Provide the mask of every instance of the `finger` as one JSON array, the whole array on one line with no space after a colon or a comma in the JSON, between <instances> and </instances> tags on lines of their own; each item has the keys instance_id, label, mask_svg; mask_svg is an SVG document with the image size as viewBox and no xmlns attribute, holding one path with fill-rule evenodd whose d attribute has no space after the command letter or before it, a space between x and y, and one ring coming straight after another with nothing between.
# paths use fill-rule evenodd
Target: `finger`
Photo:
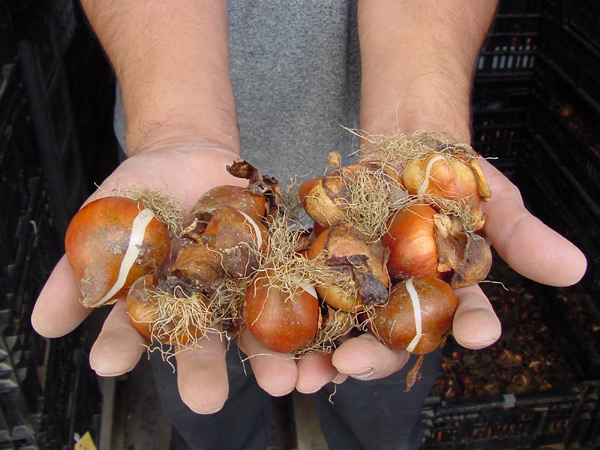
<instances>
[{"instance_id":1,"label":"finger","mask_svg":"<svg viewBox=\"0 0 600 450\"><path fill-rule=\"evenodd\" d=\"M458 305L454 316L452 333L457 342L464 347L471 349L480 349L491 345L498 340L501 334L501 324L495 313L489 301L479 286L475 285L468 287L457 289Z\"/></svg>"},{"instance_id":2,"label":"finger","mask_svg":"<svg viewBox=\"0 0 600 450\"><path fill-rule=\"evenodd\" d=\"M60 337L72 331L91 313L92 309L84 307L79 301L81 295L77 281L69 265L67 258L63 256L54 269L42 290L37 300L32 313L31 322L33 327L40 335L50 338Z\"/></svg>"},{"instance_id":3,"label":"finger","mask_svg":"<svg viewBox=\"0 0 600 450\"><path fill-rule=\"evenodd\" d=\"M229 387L225 354L226 354L226 346L225 341L221 335L215 331L198 341L198 347L183 350L177 353L177 375L179 391L183 402L193 411L199 414L209 414L219 411L227 400Z\"/></svg>"},{"instance_id":4,"label":"finger","mask_svg":"<svg viewBox=\"0 0 600 450\"><path fill-rule=\"evenodd\" d=\"M517 188L503 175L486 161L482 159L481 164L493 194L489 201L484 205L486 213L485 232L500 256L517 272L535 281L552 286L567 286L577 283L583 276L586 270L587 264L584 254L575 246L559 234L545 225L527 211Z\"/></svg>"},{"instance_id":5,"label":"finger","mask_svg":"<svg viewBox=\"0 0 600 450\"><path fill-rule=\"evenodd\" d=\"M126 310L126 301L117 301L105 321L98 337L92 347L90 354L90 364L99 376L117 376L131 371L139 361L141 355L146 349L147 340L138 333L132 325Z\"/></svg>"},{"instance_id":6,"label":"finger","mask_svg":"<svg viewBox=\"0 0 600 450\"><path fill-rule=\"evenodd\" d=\"M353 378L366 380L383 378L399 370L405 365L409 358L409 353L403 350L390 349L376 339L371 333L366 333L354 338L349 339L337 348L333 354L332 363L337 370L342 374L346 374Z\"/></svg>"},{"instance_id":7,"label":"finger","mask_svg":"<svg viewBox=\"0 0 600 450\"><path fill-rule=\"evenodd\" d=\"M295 388L297 379L297 371L296 362L292 355L288 354L275 352L269 349L256 340L247 329L242 332L238 342L239 346L248 357L258 384L264 390L271 395L276 397L285 395L291 392Z\"/></svg>"},{"instance_id":8,"label":"finger","mask_svg":"<svg viewBox=\"0 0 600 450\"><path fill-rule=\"evenodd\" d=\"M337 377L340 375L332 363L332 353L324 354L320 352L314 352L306 355L297 362L297 372L296 391L307 394L316 392L328 383L335 380L336 384L342 382L347 376Z\"/></svg>"}]
</instances>

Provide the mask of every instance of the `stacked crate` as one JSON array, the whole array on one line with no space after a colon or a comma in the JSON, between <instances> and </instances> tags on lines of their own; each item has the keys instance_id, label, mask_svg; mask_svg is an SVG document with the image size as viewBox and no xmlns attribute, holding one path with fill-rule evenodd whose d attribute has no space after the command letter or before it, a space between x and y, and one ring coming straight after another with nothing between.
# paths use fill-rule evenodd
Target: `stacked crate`
<instances>
[{"instance_id":1,"label":"stacked crate","mask_svg":"<svg viewBox=\"0 0 600 450\"><path fill-rule=\"evenodd\" d=\"M551 288L534 283L518 275L497 259L490 275L492 281L503 282L505 287L488 283L482 286L503 322L504 337L489 349L473 352L462 349L450 338L444 348L443 372L423 411L424 449L531 449L546 445L562 448L596 448L600 439L600 188L600 6L590 0L564 2L560 0L501 0L499 11L479 59L473 97L473 145L519 187L527 207L547 224L580 247L588 259L589 268L582 282L571 288ZM542 344L543 353L534 352Z\"/></svg>"},{"instance_id":2,"label":"stacked crate","mask_svg":"<svg viewBox=\"0 0 600 450\"><path fill-rule=\"evenodd\" d=\"M48 340L36 334L29 323L36 298L63 251L62 239L69 219L87 195L89 185L88 166L81 150L81 134L93 141L94 134L82 129L76 114L89 111L72 101L79 93L72 90L69 62L82 56L83 52L74 50L75 33L89 34L77 16L73 1L0 1L0 207L2 211L0 215L0 449L72 449L75 433L98 435L101 398L96 379L87 362L88 345L85 329L80 329L62 338ZM87 96L88 109L97 106Z\"/></svg>"}]
</instances>

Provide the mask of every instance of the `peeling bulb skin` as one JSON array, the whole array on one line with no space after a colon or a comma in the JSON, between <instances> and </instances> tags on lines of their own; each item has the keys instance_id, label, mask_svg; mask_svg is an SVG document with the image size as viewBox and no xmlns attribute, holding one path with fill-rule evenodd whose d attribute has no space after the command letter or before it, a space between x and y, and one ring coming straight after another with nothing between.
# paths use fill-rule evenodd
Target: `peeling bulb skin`
<instances>
[{"instance_id":1,"label":"peeling bulb skin","mask_svg":"<svg viewBox=\"0 0 600 450\"><path fill-rule=\"evenodd\" d=\"M351 203L351 191L356 190L358 184L364 183L375 186L385 185L389 187L394 186L397 190L403 187L399 173L392 167L381 162L369 161L363 161L342 168L328 175L305 182L297 190L303 207L306 212L315 222L327 227L336 226L350 221L347 210Z\"/></svg>"},{"instance_id":2,"label":"peeling bulb skin","mask_svg":"<svg viewBox=\"0 0 600 450\"><path fill-rule=\"evenodd\" d=\"M409 193L421 196L431 194L450 199L455 198L467 198L478 203L483 200L479 192L489 198L489 187L486 189L482 184L481 172L477 164L473 166L470 162L457 157L447 157L439 153L435 153L425 158L412 161L407 164L402 175L405 185Z\"/></svg>"},{"instance_id":3,"label":"peeling bulb skin","mask_svg":"<svg viewBox=\"0 0 600 450\"><path fill-rule=\"evenodd\" d=\"M328 228L319 235L308 250L308 259L314 259L325 252L329 257L325 264L348 275L348 285L344 288L337 286L317 286L317 291L322 300L334 309L349 312L358 312L364 309L364 304L379 304L386 299L389 280L385 259L387 254L380 242L368 244L361 232L349 224L344 224Z\"/></svg>"},{"instance_id":4,"label":"peeling bulb skin","mask_svg":"<svg viewBox=\"0 0 600 450\"><path fill-rule=\"evenodd\" d=\"M202 195L192 210L197 217L207 220L219 209L224 206L232 207L253 217L259 219L265 216L267 209L265 196L252 193L247 189L239 186L229 185L224 185L213 188Z\"/></svg>"},{"instance_id":5,"label":"peeling bulb skin","mask_svg":"<svg viewBox=\"0 0 600 450\"><path fill-rule=\"evenodd\" d=\"M200 240L220 256L223 269L234 278L242 278L248 276L258 268L258 253L263 251L268 241L268 232L266 228L259 220L255 220L247 214L229 206L221 206L212 216Z\"/></svg>"},{"instance_id":6,"label":"peeling bulb skin","mask_svg":"<svg viewBox=\"0 0 600 450\"><path fill-rule=\"evenodd\" d=\"M148 340L152 340L151 331L151 325L156 319L156 314L154 310L154 305L147 292L154 286L154 279L153 275L149 274L140 278L134 282L130 288L127 298L127 312L131 320L130 321L137 331Z\"/></svg>"},{"instance_id":7,"label":"peeling bulb skin","mask_svg":"<svg viewBox=\"0 0 600 450\"><path fill-rule=\"evenodd\" d=\"M161 270L169 258L170 242L168 230L151 212L132 200L120 197L105 197L87 204L74 217L69 225L65 240L65 248L69 263L78 280L84 306L95 307L113 303L119 298L125 298L128 289L135 280L149 272Z\"/></svg>"},{"instance_id":8,"label":"peeling bulb skin","mask_svg":"<svg viewBox=\"0 0 600 450\"><path fill-rule=\"evenodd\" d=\"M304 209L309 216L316 222L325 227L333 226L341 224L345 218L345 212L343 207L347 200L347 195L344 181L339 177L329 176L308 181L301 185L298 190L299 195Z\"/></svg>"},{"instance_id":9,"label":"peeling bulb skin","mask_svg":"<svg viewBox=\"0 0 600 450\"><path fill-rule=\"evenodd\" d=\"M451 284L454 289L474 285L485 279L489 273L492 263L492 253L490 247L480 235L470 235L464 253L464 259L462 267L454 273L451 279Z\"/></svg>"},{"instance_id":10,"label":"peeling bulb skin","mask_svg":"<svg viewBox=\"0 0 600 450\"><path fill-rule=\"evenodd\" d=\"M191 284L196 286L207 295L212 294L215 288L225 275L225 271L222 266L220 254L210 249L205 243L200 242L190 244L179 251L175 262L168 271L177 277Z\"/></svg>"},{"instance_id":11,"label":"peeling bulb skin","mask_svg":"<svg viewBox=\"0 0 600 450\"><path fill-rule=\"evenodd\" d=\"M402 175L406 188L410 194L423 198L426 195L434 195L447 199L464 199L470 206L473 215L477 218L476 225L476 230L481 229L484 223L484 216L481 204L490 198L491 192L486 180L482 173L477 159L471 158L464 159L457 156L449 156L435 153L424 158L411 161L406 165Z\"/></svg>"}]
</instances>

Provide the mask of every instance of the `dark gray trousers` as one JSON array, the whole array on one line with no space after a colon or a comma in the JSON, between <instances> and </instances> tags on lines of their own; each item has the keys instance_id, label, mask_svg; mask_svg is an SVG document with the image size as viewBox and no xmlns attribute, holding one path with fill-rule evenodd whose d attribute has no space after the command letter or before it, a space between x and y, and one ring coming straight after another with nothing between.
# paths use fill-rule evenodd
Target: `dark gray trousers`
<instances>
[{"instance_id":1,"label":"dark gray trousers","mask_svg":"<svg viewBox=\"0 0 600 450\"><path fill-rule=\"evenodd\" d=\"M403 370L381 380L361 381L350 379L340 385L327 384L317 395L317 406L321 427L331 450L386 449L415 449L419 447L421 436L421 409L438 375L441 354L437 351L426 356L421 372L422 378L409 392L405 392L405 377L417 358L413 356ZM229 398L221 411L211 415L197 415L184 405L179 396L176 383L176 376L171 367L154 352L152 362L155 379L163 407L173 426L172 450L189 449L232 450L239 449L262 450L268 447L271 417L271 397L259 387L248 363L243 366L237 348L234 344L227 354L230 389Z\"/></svg>"}]
</instances>

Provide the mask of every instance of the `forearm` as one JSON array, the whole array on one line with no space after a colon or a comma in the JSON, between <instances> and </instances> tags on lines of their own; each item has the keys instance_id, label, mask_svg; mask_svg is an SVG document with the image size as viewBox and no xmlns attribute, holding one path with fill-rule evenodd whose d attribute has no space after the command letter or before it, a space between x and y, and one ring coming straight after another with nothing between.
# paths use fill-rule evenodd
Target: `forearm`
<instances>
[{"instance_id":1,"label":"forearm","mask_svg":"<svg viewBox=\"0 0 600 450\"><path fill-rule=\"evenodd\" d=\"M360 0L359 5L359 36L361 49L362 73L360 116L360 128L373 135L401 132L409 133L421 129L435 130L453 139L465 142L470 142L470 96L474 71L479 52L495 11L497 0Z\"/></svg>"},{"instance_id":2,"label":"forearm","mask_svg":"<svg viewBox=\"0 0 600 450\"><path fill-rule=\"evenodd\" d=\"M199 145L215 145L240 153L235 106L229 73L227 37L227 14L225 0L81 0L86 14L110 60L121 88L127 129L127 148L130 155L170 146L193 144L197 140Z\"/></svg>"}]
</instances>

